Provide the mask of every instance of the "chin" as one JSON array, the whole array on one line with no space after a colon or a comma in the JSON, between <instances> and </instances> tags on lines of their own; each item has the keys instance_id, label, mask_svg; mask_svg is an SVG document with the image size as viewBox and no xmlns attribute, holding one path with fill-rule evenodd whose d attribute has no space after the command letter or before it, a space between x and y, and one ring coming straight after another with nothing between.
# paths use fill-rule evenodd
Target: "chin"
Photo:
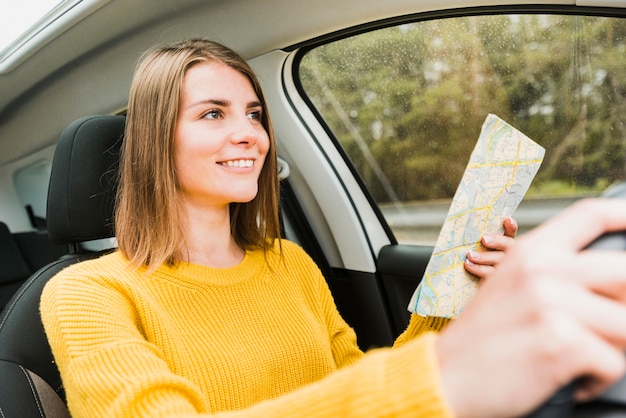
<instances>
[{"instance_id":1,"label":"chin","mask_svg":"<svg viewBox=\"0 0 626 418\"><path fill-rule=\"evenodd\" d=\"M240 194L232 199L232 203L248 203L255 199L257 196L257 191L254 191L254 193L250 193L244 194L245 193Z\"/></svg>"}]
</instances>

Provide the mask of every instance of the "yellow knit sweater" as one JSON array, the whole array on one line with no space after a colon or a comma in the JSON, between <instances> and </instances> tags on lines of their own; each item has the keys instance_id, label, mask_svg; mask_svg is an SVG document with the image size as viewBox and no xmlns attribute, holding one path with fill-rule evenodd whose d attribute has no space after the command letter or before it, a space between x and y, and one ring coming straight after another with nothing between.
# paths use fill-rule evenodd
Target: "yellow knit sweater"
<instances>
[{"instance_id":1,"label":"yellow knit sweater","mask_svg":"<svg viewBox=\"0 0 626 418\"><path fill-rule=\"evenodd\" d=\"M42 319L64 384L72 417L194 417L198 416L259 417L349 417L404 416L445 417L451 415L440 391L434 345L436 334L427 330L443 327L445 321L415 317L394 348L377 349L365 355L357 348L355 333L340 317L325 281L313 261L296 244L282 241L282 257L276 252L248 251L240 264L232 268L218 269L187 263L173 267L163 266L149 276L144 269L132 269L119 252L66 268L48 283L42 295L41 308Z\"/></svg>"}]
</instances>

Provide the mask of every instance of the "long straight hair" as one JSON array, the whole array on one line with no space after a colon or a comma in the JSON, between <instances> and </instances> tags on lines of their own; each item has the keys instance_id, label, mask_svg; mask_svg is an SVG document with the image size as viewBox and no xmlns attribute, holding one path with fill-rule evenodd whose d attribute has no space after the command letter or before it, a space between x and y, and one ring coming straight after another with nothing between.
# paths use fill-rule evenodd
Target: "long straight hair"
<instances>
[{"instance_id":1,"label":"long straight hair","mask_svg":"<svg viewBox=\"0 0 626 418\"><path fill-rule=\"evenodd\" d=\"M115 227L119 250L135 266L147 266L150 272L163 263L172 265L181 260L185 250L185 238L181 229L178 208L179 200L179 187L174 161L174 138L179 113L184 76L189 68L200 62L221 62L238 71L249 79L263 108L261 121L270 138L270 147L258 180L259 184L257 196L248 203L230 203L231 233L236 243L243 249L269 249L280 235L278 208L279 196L278 167L275 140L267 105L258 79L246 61L234 51L219 43L203 39L191 39L168 46L156 48L147 52L138 63L131 85L125 134L120 161L120 177L116 202Z\"/></svg>"}]
</instances>

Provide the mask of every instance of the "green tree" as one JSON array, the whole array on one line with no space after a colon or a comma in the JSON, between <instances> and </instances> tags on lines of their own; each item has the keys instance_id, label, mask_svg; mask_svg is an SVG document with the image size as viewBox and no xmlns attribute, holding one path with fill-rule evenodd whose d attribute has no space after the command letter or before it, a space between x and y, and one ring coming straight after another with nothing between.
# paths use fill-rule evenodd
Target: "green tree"
<instances>
[{"instance_id":1,"label":"green tree","mask_svg":"<svg viewBox=\"0 0 626 418\"><path fill-rule=\"evenodd\" d=\"M300 76L305 90L334 133L376 200L380 202L450 198L455 191L486 115L494 112L547 148L546 157L535 184L537 188L556 183L566 184L575 189L597 189L624 177L626 161L625 93L626 27L620 20L610 18L530 14L478 16L417 22L366 33L315 48L305 55L300 66Z\"/></svg>"}]
</instances>

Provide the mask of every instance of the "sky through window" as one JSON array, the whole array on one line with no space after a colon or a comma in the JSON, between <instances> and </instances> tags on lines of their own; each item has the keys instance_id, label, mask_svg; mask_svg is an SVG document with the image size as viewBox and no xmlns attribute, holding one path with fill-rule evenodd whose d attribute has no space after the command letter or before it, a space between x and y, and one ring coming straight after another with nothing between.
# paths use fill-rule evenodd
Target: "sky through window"
<instances>
[{"instance_id":1,"label":"sky through window","mask_svg":"<svg viewBox=\"0 0 626 418\"><path fill-rule=\"evenodd\" d=\"M0 53L5 50L8 46L18 39L59 4L63 3L63 0L21 0L19 1L3 1L0 5L0 45Z\"/></svg>"}]
</instances>

